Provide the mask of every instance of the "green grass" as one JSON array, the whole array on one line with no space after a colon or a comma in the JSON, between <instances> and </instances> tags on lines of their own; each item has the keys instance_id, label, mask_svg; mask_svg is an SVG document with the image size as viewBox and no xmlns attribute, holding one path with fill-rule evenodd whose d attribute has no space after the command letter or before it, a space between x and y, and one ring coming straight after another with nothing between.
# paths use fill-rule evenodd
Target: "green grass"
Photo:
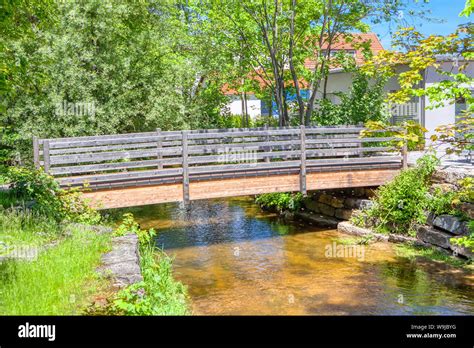
<instances>
[{"instance_id":1,"label":"green grass","mask_svg":"<svg viewBox=\"0 0 474 348\"><path fill-rule=\"evenodd\" d=\"M18 197L12 193L8 190L0 190L0 207L8 208L12 206L18 205Z\"/></svg>"},{"instance_id":2,"label":"green grass","mask_svg":"<svg viewBox=\"0 0 474 348\"><path fill-rule=\"evenodd\" d=\"M107 234L100 235L87 230L77 229L72 231L72 236L62 240L60 244L41 253L36 261L32 262L11 260L0 263L0 315L59 315L80 314L80 310L90 301L92 295L98 292L105 284L106 280L98 278L96 268L100 263L100 256L109 249L111 236Z\"/></svg>"},{"instance_id":3,"label":"green grass","mask_svg":"<svg viewBox=\"0 0 474 348\"><path fill-rule=\"evenodd\" d=\"M457 267L465 267L472 268L472 262L444 253L435 249L415 246L407 244L397 244L395 247L395 251L398 256L407 258L411 259L415 259L418 257L422 257L430 260L443 262L452 266Z\"/></svg>"},{"instance_id":4,"label":"green grass","mask_svg":"<svg viewBox=\"0 0 474 348\"><path fill-rule=\"evenodd\" d=\"M21 246L25 245L34 246L38 246L49 242L56 239L62 235L64 227L52 218L34 211L8 209L3 211L0 207L0 241L9 246ZM0 249L0 254L3 252Z\"/></svg>"},{"instance_id":5,"label":"green grass","mask_svg":"<svg viewBox=\"0 0 474 348\"><path fill-rule=\"evenodd\" d=\"M371 242L375 242L374 237L371 235L365 235L367 236L353 237L341 237L336 239L336 242L343 245L367 245L371 243Z\"/></svg>"}]
</instances>

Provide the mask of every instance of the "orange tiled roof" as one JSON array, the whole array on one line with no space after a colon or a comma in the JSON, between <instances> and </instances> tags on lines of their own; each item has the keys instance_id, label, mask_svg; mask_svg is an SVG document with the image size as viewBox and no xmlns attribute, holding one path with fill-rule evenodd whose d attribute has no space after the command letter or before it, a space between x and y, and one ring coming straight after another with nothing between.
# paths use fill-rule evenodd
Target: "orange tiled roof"
<instances>
[{"instance_id":1,"label":"orange tiled roof","mask_svg":"<svg viewBox=\"0 0 474 348\"><path fill-rule=\"evenodd\" d=\"M336 42L332 44L331 49L332 51L339 50L355 50L355 56L356 64L361 64L364 60L363 54L361 49L354 49L354 43L369 42L371 51L375 55L379 52L384 49L378 37L375 33L354 33L352 42L347 42L342 35L340 36ZM261 88L266 85L264 80L257 74L253 73L248 75L248 77L258 82ZM229 87L229 84L225 84L222 88L222 90L225 94L230 95L239 94L236 90ZM311 70L315 68L316 60L309 58L306 59L304 64L306 68ZM329 44L323 43L322 49L327 49ZM304 87L305 82L301 80L301 83Z\"/></svg>"},{"instance_id":2,"label":"orange tiled roof","mask_svg":"<svg viewBox=\"0 0 474 348\"><path fill-rule=\"evenodd\" d=\"M332 44L331 49L332 51L343 50L355 50L355 54L356 64L361 64L364 60L362 50L353 48L355 43L369 42L371 51L375 55L380 51L384 49L378 37L375 33L352 33L353 38L353 42L346 42L343 36L339 37L339 38L336 42ZM305 67L309 69L315 69L315 60L308 58L305 62ZM328 49L328 43L326 42L322 44L322 49Z\"/></svg>"}]
</instances>

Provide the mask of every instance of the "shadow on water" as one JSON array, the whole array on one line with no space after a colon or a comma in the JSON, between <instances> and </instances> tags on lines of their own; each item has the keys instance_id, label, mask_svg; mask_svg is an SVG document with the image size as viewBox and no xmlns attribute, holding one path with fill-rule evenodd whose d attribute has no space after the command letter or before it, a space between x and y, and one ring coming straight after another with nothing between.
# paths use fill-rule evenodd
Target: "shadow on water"
<instances>
[{"instance_id":1,"label":"shadow on water","mask_svg":"<svg viewBox=\"0 0 474 348\"><path fill-rule=\"evenodd\" d=\"M396 256L391 244L375 243L364 247L364 258L328 256L327 250L345 236L333 230L324 230L298 223L285 223L273 214L261 211L250 198L195 201L186 209L177 204L167 204L128 209L145 228L155 228L158 233L156 243L175 258L174 264L175 276L188 286L195 314L310 314L330 315L389 314L393 315L416 314L474 314L473 275L433 262L416 262Z\"/></svg>"}]
</instances>

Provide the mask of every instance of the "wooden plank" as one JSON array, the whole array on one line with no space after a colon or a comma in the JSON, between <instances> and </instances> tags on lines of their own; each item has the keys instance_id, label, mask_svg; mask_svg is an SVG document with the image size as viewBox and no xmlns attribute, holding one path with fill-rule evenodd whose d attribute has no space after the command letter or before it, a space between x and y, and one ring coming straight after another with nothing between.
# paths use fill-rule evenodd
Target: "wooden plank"
<instances>
[{"instance_id":1,"label":"wooden plank","mask_svg":"<svg viewBox=\"0 0 474 348\"><path fill-rule=\"evenodd\" d=\"M182 134L182 175L183 201L185 204L189 203L190 198L189 183L189 177L188 154L188 140L189 132L183 129Z\"/></svg>"},{"instance_id":2,"label":"wooden plank","mask_svg":"<svg viewBox=\"0 0 474 348\"><path fill-rule=\"evenodd\" d=\"M351 143L353 142L359 144L359 143L374 142L383 142L399 140L395 137L367 138L361 138L355 137L353 138L344 138L322 139L308 139L306 140L306 144L323 144L328 143L326 144L335 143Z\"/></svg>"},{"instance_id":3,"label":"wooden plank","mask_svg":"<svg viewBox=\"0 0 474 348\"><path fill-rule=\"evenodd\" d=\"M168 184L152 186L135 187L88 192L83 193L83 199L92 206L98 209L107 209L114 208L138 206L170 202L179 202L182 198L181 182L177 184Z\"/></svg>"},{"instance_id":4,"label":"wooden plank","mask_svg":"<svg viewBox=\"0 0 474 348\"><path fill-rule=\"evenodd\" d=\"M56 175L65 175L86 173L95 172L114 171L118 170L131 169L138 169L140 168L145 169L148 167L156 167L160 164L165 165L177 165L182 163L180 157L175 159L164 159L160 161L156 160L150 160L134 161L126 162L106 163L87 165L64 166L60 167L51 167L50 170L51 174Z\"/></svg>"},{"instance_id":5,"label":"wooden plank","mask_svg":"<svg viewBox=\"0 0 474 348\"><path fill-rule=\"evenodd\" d=\"M78 154L83 153L88 153L103 152L115 150L128 150L148 148L156 148L156 142L147 142L145 143L135 143L115 145L96 146L84 147L78 147L55 149L51 149L50 152L51 155Z\"/></svg>"},{"instance_id":6,"label":"wooden plank","mask_svg":"<svg viewBox=\"0 0 474 348\"><path fill-rule=\"evenodd\" d=\"M397 155L398 156L379 156L359 158L360 157L337 159L311 159L306 161L307 166L317 166L338 165L342 167L352 165L350 166L362 165L372 163L377 163L381 164L388 163L386 164L392 163L396 163L401 164L401 157Z\"/></svg>"},{"instance_id":7,"label":"wooden plank","mask_svg":"<svg viewBox=\"0 0 474 348\"><path fill-rule=\"evenodd\" d=\"M306 155L309 157L317 157L321 155L332 156L340 156L357 155L361 153L372 152L386 152L396 150L396 147L364 147L362 148L349 148L329 149L325 149L307 150Z\"/></svg>"},{"instance_id":8,"label":"wooden plank","mask_svg":"<svg viewBox=\"0 0 474 348\"><path fill-rule=\"evenodd\" d=\"M93 175L87 175L72 177L66 177L56 179L63 185L89 183L108 182L129 180L151 178L156 178L181 175L183 170L180 168L171 168L173 169L152 170L136 171L132 172L118 173L109 174Z\"/></svg>"},{"instance_id":9,"label":"wooden plank","mask_svg":"<svg viewBox=\"0 0 474 348\"><path fill-rule=\"evenodd\" d=\"M220 155L212 155L194 156L190 156L188 160L189 164L217 163L225 163L230 161L226 161L225 154ZM265 157L278 158L282 158L286 156L299 157L300 152L296 150L294 151L287 151L259 152L252 155L252 159L264 159Z\"/></svg>"},{"instance_id":10,"label":"wooden plank","mask_svg":"<svg viewBox=\"0 0 474 348\"><path fill-rule=\"evenodd\" d=\"M59 155L51 156L51 164L55 165L62 164L74 164L96 162L101 162L113 160L117 160L137 158L145 158L149 157L156 158L156 148L149 148L151 149L143 150L117 151L81 154L67 155ZM174 148L170 149L163 148L162 155L179 155L178 150Z\"/></svg>"},{"instance_id":11,"label":"wooden plank","mask_svg":"<svg viewBox=\"0 0 474 348\"><path fill-rule=\"evenodd\" d=\"M300 133L300 142L301 140L300 147L301 154L300 175L300 192L305 196L307 195L306 182L306 154L305 141L306 143L305 134L305 126L301 124Z\"/></svg>"}]
</instances>

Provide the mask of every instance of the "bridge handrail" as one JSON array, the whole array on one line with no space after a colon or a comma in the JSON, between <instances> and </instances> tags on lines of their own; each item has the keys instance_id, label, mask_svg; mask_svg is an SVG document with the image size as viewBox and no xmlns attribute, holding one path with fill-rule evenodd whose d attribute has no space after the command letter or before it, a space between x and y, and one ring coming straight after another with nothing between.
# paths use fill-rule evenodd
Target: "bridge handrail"
<instances>
[{"instance_id":1,"label":"bridge handrail","mask_svg":"<svg viewBox=\"0 0 474 348\"><path fill-rule=\"evenodd\" d=\"M253 175L257 172L279 173L300 171L301 190L305 192L305 176L307 171L323 170L327 167L349 168L356 170L360 167L383 168L406 167L406 145L402 150L402 156L392 154L398 150L396 144L401 140L396 137L359 137L363 128L359 126L317 127L303 127L271 127L172 131L162 131L124 134L46 139L33 138L34 159L36 167L43 167L45 171L58 178L62 185L80 185L87 181L92 185L141 185L149 183L183 182L185 198L189 179L205 180L218 175L225 177L232 175Z\"/></svg>"}]
</instances>

